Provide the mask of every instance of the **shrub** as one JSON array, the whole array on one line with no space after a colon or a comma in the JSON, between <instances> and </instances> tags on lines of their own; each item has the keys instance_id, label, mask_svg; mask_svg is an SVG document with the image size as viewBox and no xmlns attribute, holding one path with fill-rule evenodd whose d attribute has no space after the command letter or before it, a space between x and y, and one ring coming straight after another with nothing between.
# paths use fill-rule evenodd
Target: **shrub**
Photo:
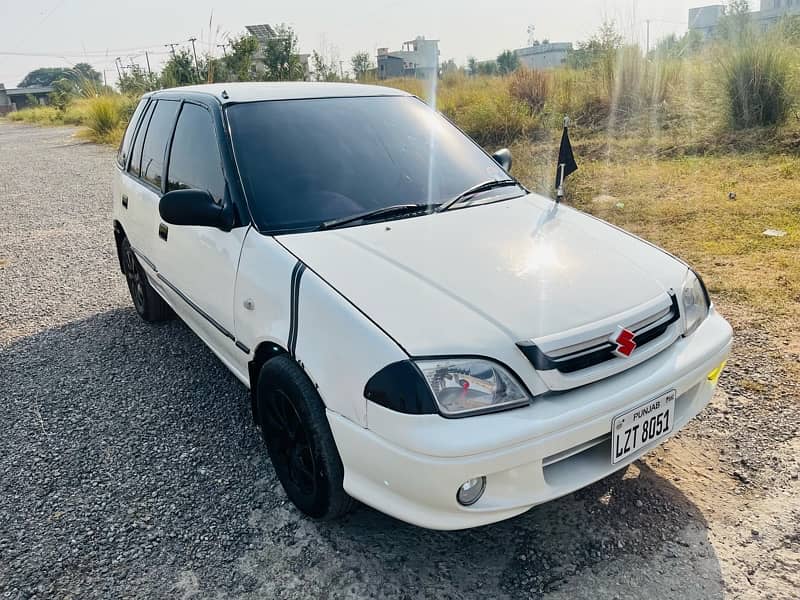
<instances>
[{"instance_id":1,"label":"shrub","mask_svg":"<svg viewBox=\"0 0 800 600\"><path fill-rule=\"evenodd\" d=\"M438 93L437 108L482 146L507 145L517 138L527 135L538 124L538 117L530 114L528 107L522 102L512 96L505 79L496 77L468 78L459 86L440 89Z\"/></svg>"},{"instance_id":2,"label":"shrub","mask_svg":"<svg viewBox=\"0 0 800 600\"><path fill-rule=\"evenodd\" d=\"M12 112L8 114L8 119L12 121L22 122L35 124L54 125L63 123L61 111L52 106L35 106L37 107L27 108Z\"/></svg>"},{"instance_id":3,"label":"shrub","mask_svg":"<svg viewBox=\"0 0 800 600\"><path fill-rule=\"evenodd\" d=\"M520 68L510 76L508 85L509 91L512 97L524 103L528 108L532 116L542 111L549 96L550 88L550 76L546 72L533 69Z\"/></svg>"},{"instance_id":4,"label":"shrub","mask_svg":"<svg viewBox=\"0 0 800 600\"><path fill-rule=\"evenodd\" d=\"M626 46L616 51L616 62L613 69L604 69L605 87L611 107L619 115L630 115L654 107L667 101L680 80L681 71L679 62L674 60L665 60L649 61L642 54L638 46Z\"/></svg>"},{"instance_id":5,"label":"shrub","mask_svg":"<svg viewBox=\"0 0 800 600\"><path fill-rule=\"evenodd\" d=\"M549 108L556 120L550 125L555 127L560 124L562 116L568 116L575 122L590 129L605 128L610 112L610 101L606 95L596 73L585 69L565 69L554 70L551 76L551 88L549 100Z\"/></svg>"},{"instance_id":6,"label":"shrub","mask_svg":"<svg viewBox=\"0 0 800 600\"><path fill-rule=\"evenodd\" d=\"M118 94L108 94L86 99L80 102L74 109L75 118L82 120L82 124L89 130L84 136L94 141L104 143L113 143L119 136L119 130L124 128L135 105L134 100L126 96Z\"/></svg>"},{"instance_id":7,"label":"shrub","mask_svg":"<svg viewBox=\"0 0 800 600\"><path fill-rule=\"evenodd\" d=\"M513 140L530 132L538 122L538 117L530 114L528 107L510 94L507 79L499 77L467 77L459 73L449 74L438 82L434 92L437 109L440 111L481 145L510 144ZM406 79L381 80L380 84L405 90L430 103L431 89L430 82L422 79Z\"/></svg>"},{"instance_id":8,"label":"shrub","mask_svg":"<svg viewBox=\"0 0 800 600\"><path fill-rule=\"evenodd\" d=\"M751 38L734 47L727 46L720 59L723 92L730 127L737 130L760 126L771 126L783 124L790 112L792 103L792 93L790 89L792 66L784 48L771 40Z\"/></svg>"}]
</instances>

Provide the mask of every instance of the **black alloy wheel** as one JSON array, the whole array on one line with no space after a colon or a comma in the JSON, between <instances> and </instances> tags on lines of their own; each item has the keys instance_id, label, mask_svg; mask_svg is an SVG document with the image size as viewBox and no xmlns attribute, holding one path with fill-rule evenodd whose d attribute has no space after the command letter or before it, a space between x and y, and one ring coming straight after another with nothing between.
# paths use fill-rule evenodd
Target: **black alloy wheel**
<instances>
[{"instance_id":1,"label":"black alloy wheel","mask_svg":"<svg viewBox=\"0 0 800 600\"><path fill-rule=\"evenodd\" d=\"M171 308L151 286L134 250L126 236L121 243L122 266L132 301L137 312L145 321L152 322L164 321L171 318L174 314Z\"/></svg>"},{"instance_id":2,"label":"black alloy wheel","mask_svg":"<svg viewBox=\"0 0 800 600\"><path fill-rule=\"evenodd\" d=\"M270 393L265 408L262 426L265 435L274 449L273 463L277 471L282 473L287 484L298 494L309 497L316 497L318 485L317 467L308 434L292 401L282 389L273 389Z\"/></svg>"},{"instance_id":3,"label":"black alloy wheel","mask_svg":"<svg viewBox=\"0 0 800 600\"><path fill-rule=\"evenodd\" d=\"M134 306L140 315L144 315L146 308L146 302L144 285L145 277L143 273L133 250L126 238L123 243L123 257L124 273Z\"/></svg>"},{"instance_id":4,"label":"black alloy wheel","mask_svg":"<svg viewBox=\"0 0 800 600\"><path fill-rule=\"evenodd\" d=\"M342 516L352 508L354 500L347 495L343 487L344 469L327 420L324 405L314 385L299 366L287 354L272 359L263 365L257 383L257 414L263 437L275 471L288 497L302 512L315 519L326 520Z\"/></svg>"}]
</instances>

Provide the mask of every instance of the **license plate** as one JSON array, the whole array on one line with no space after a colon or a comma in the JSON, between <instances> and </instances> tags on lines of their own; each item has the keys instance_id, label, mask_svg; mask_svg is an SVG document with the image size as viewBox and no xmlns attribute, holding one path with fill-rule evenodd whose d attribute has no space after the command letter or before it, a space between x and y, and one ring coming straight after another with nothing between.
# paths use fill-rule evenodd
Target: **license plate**
<instances>
[{"instance_id":1,"label":"license plate","mask_svg":"<svg viewBox=\"0 0 800 600\"><path fill-rule=\"evenodd\" d=\"M642 449L667 436L673 430L676 392L673 390L614 418L612 422L612 463L616 464Z\"/></svg>"}]
</instances>

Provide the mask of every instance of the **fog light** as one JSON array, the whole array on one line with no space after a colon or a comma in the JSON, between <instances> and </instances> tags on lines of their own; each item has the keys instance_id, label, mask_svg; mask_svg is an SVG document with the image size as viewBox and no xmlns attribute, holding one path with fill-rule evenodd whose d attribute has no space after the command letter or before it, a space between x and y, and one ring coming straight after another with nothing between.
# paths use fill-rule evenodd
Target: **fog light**
<instances>
[{"instance_id":1,"label":"fog light","mask_svg":"<svg viewBox=\"0 0 800 600\"><path fill-rule=\"evenodd\" d=\"M474 504L480 499L484 492L486 487L486 477L484 476L478 478L474 478L467 481L460 487L457 493L457 499L460 504L464 506L470 506Z\"/></svg>"}]
</instances>

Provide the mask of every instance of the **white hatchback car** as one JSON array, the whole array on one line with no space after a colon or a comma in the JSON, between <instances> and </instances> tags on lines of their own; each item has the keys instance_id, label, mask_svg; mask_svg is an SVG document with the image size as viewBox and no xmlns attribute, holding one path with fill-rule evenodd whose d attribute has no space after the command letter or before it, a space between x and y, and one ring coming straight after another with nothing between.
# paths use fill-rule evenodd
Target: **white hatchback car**
<instances>
[{"instance_id":1,"label":"white hatchback car","mask_svg":"<svg viewBox=\"0 0 800 600\"><path fill-rule=\"evenodd\" d=\"M252 410L281 483L294 505L313 518L332 518L347 512L354 498L405 521L437 530L466 528L505 519L594 482L631 463L685 425L708 404L731 345L731 327L712 307L702 281L687 265L667 253L600 220L531 193L509 175L510 155L504 150L491 157L443 117L405 92L376 86L308 83L262 84L199 85L147 94L137 107L120 148L113 200L114 230L119 257L137 312L150 322L178 314L252 392Z\"/></svg>"}]
</instances>

